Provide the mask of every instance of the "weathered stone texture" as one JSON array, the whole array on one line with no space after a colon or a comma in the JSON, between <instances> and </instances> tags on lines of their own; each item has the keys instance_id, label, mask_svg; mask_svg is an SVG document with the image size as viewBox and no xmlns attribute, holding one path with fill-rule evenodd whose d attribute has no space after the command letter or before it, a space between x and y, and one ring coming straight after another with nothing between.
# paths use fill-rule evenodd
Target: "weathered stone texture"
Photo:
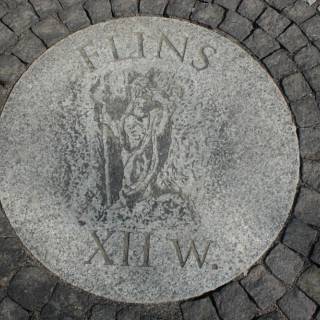
<instances>
[{"instance_id":1,"label":"weathered stone texture","mask_svg":"<svg viewBox=\"0 0 320 320\"><path fill-rule=\"evenodd\" d=\"M82 7L83 6L75 5L64 10L59 13L59 16L62 21L68 28L71 32L74 32L90 25L90 21L87 16L86 13Z\"/></svg>"},{"instance_id":2,"label":"weathered stone texture","mask_svg":"<svg viewBox=\"0 0 320 320\"><path fill-rule=\"evenodd\" d=\"M305 271L302 275L298 282L298 286L311 298L320 305L320 268L314 265L313 265Z\"/></svg>"},{"instance_id":3,"label":"weathered stone texture","mask_svg":"<svg viewBox=\"0 0 320 320\"><path fill-rule=\"evenodd\" d=\"M164 12L167 4L169 0L156 0L152 1L148 0L141 0L140 3L140 13L144 14L163 15Z\"/></svg>"},{"instance_id":4,"label":"weathered stone texture","mask_svg":"<svg viewBox=\"0 0 320 320\"><path fill-rule=\"evenodd\" d=\"M320 265L320 242L318 239L318 241L315 245L312 252L311 259L311 260L319 265Z\"/></svg>"},{"instance_id":5,"label":"weathered stone texture","mask_svg":"<svg viewBox=\"0 0 320 320\"><path fill-rule=\"evenodd\" d=\"M88 0L84 5L84 7L87 11L90 17L93 24L105 21L110 18L112 18L111 6L109 1L101 0Z\"/></svg>"},{"instance_id":6,"label":"weathered stone texture","mask_svg":"<svg viewBox=\"0 0 320 320\"><path fill-rule=\"evenodd\" d=\"M166 14L169 16L173 16L183 18L189 18L190 15L196 2L195 0L169 0L169 2L166 10Z\"/></svg>"},{"instance_id":7,"label":"weathered stone texture","mask_svg":"<svg viewBox=\"0 0 320 320\"><path fill-rule=\"evenodd\" d=\"M7 320L27 320L29 319L29 315L27 311L23 309L16 303L10 299L9 298L5 298L0 304L0 319Z\"/></svg>"},{"instance_id":8,"label":"weathered stone texture","mask_svg":"<svg viewBox=\"0 0 320 320\"><path fill-rule=\"evenodd\" d=\"M25 70L25 67L23 63L16 57L12 55L1 55L0 58L0 83L12 83L17 80L20 76Z\"/></svg>"},{"instance_id":9,"label":"weathered stone texture","mask_svg":"<svg viewBox=\"0 0 320 320\"><path fill-rule=\"evenodd\" d=\"M273 312L262 316L257 319L259 320L284 320L282 314L281 316L280 312Z\"/></svg>"},{"instance_id":10,"label":"weathered stone texture","mask_svg":"<svg viewBox=\"0 0 320 320\"><path fill-rule=\"evenodd\" d=\"M66 8L76 5L82 4L85 1L83 0L59 0L59 1L64 8Z\"/></svg>"},{"instance_id":11,"label":"weathered stone texture","mask_svg":"<svg viewBox=\"0 0 320 320\"><path fill-rule=\"evenodd\" d=\"M32 4L38 15L42 18L55 13L61 9L61 6L58 0L30 0L30 1Z\"/></svg>"},{"instance_id":12,"label":"weathered stone texture","mask_svg":"<svg viewBox=\"0 0 320 320\"><path fill-rule=\"evenodd\" d=\"M314 46L312 45L308 45L300 50L295 56L294 59L297 64L302 70L306 70L315 67L315 66L320 64L320 53L318 49Z\"/></svg>"},{"instance_id":13,"label":"weathered stone texture","mask_svg":"<svg viewBox=\"0 0 320 320\"><path fill-rule=\"evenodd\" d=\"M290 101L295 101L300 99L311 93L311 90L307 82L301 73L295 73L283 79L282 84L286 95Z\"/></svg>"},{"instance_id":14,"label":"weathered stone texture","mask_svg":"<svg viewBox=\"0 0 320 320\"><path fill-rule=\"evenodd\" d=\"M313 95L309 95L295 102L291 103L291 108L295 117L296 122L299 127L308 127L316 125L320 123L320 112L318 107L314 96Z\"/></svg>"},{"instance_id":15,"label":"weathered stone texture","mask_svg":"<svg viewBox=\"0 0 320 320\"><path fill-rule=\"evenodd\" d=\"M266 0L266 2L276 9L281 10L285 8L294 4L295 0Z\"/></svg>"},{"instance_id":16,"label":"weathered stone texture","mask_svg":"<svg viewBox=\"0 0 320 320\"><path fill-rule=\"evenodd\" d=\"M215 3L219 4L228 9L235 11L237 8L241 0L215 0Z\"/></svg>"},{"instance_id":17,"label":"weathered stone texture","mask_svg":"<svg viewBox=\"0 0 320 320\"><path fill-rule=\"evenodd\" d=\"M312 89L317 92L320 92L320 65L317 66L311 69L305 71L304 73Z\"/></svg>"},{"instance_id":18,"label":"weathered stone texture","mask_svg":"<svg viewBox=\"0 0 320 320\"><path fill-rule=\"evenodd\" d=\"M114 14L118 17L125 16L129 16L138 14L138 1L136 0L129 0L125 1L121 0L111 0L112 9Z\"/></svg>"},{"instance_id":19,"label":"weathered stone texture","mask_svg":"<svg viewBox=\"0 0 320 320\"><path fill-rule=\"evenodd\" d=\"M266 7L266 5L263 1L259 0L243 0L240 5L238 9L238 12L245 17L252 21L255 21L263 11Z\"/></svg>"},{"instance_id":20,"label":"weathered stone texture","mask_svg":"<svg viewBox=\"0 0 320 320\"><path fill-rule=\"evenodd\" d=\"M191 16L191 19L205 25L207 25L213 28L216 28L222 21L224 17L225 11L222 7L215 4L211 4L198 2Z\"/></svg>"},{"instance_id":21,"label":"weathered stone texture","mask_svg":"<svg viewBox=\"0 0 320 320\"><path fill-rule=\"evenodd\" d=\"M308 44L308 41L301 31L297 26L293 24L284 32L278 37L279 42L288 50L291 52L295 52L297 51Z\"/></svg>"},{"instance_id":22,"label":"weathered stone texture","mask_svg":"<svg viewBox=\"0 0 320 320\"><path fill-rule=\"evenodd\" d=\"M320 128L318 127L314 127L312 128L303 128L299 130L300 136L300 152L302 157L306 159L313 160L320 160L320 147L318 141L319 143L320 135Z\"/></svg>"},{"instance_id":23,"label":"weathered stone texture","mask_svg":"<svg viewBox=\"0 0 320 320\"><path fill-rule=\"evenodd\" d=\"M307 184L319 192L320 192L320 163L316 161L304 160L302 166L302 178L303 182Z\"/></svg>"},{"instance_id":24,"label":"weathered stone texture","mask_svg":"<svg viewBox=\"0 0 320 320\"><path fill-rule=\"evenodd\" d=\"M188 301L184 303L182 303L181 307L184 319L185 320L192 320L196 319L201 320L207 320L211 319L214 320L218 320L219 318L215 309L209 297L208 297L192 301Z\"/></svg>"},{"instance_id":25,"label":"weathered stone texture","mask_svg":"<svg viewBox=\"0 0 320 320\"><path fill-rule=\"evenodd\" d=\"M107 304L98 304L93 307L91 311L91 315L90 320L112 320L116 318L116 307L115 305Z\"/></svg>"},{"instance_id":26,"label":"weathered stone texture","mask_svg":"<svg viewBox=\"0 0 320 320\"><path fill-rule=\"evenodd\" d=\"M306 21L302 24L302 28L310 39L316 41L316 40L320 40L320 15L316 15Z\"/></svg>"},{"instance_id":27,"label":"weathered stone texture","mask_svg":"<svg viewBox=\"0 0 320 320\"><path fill-rule=\"evenodd\" d=\"M6 26L4 24L0 22L0 54L4 52L7 48L11 46L15 43L17 38L13 32Z\"/></svg>"},{"instance_id":28,"label":"weathered stone texture","mask_svg":"<svg viewBox=\"0 0 320 320\"><path fill-rule=\"evenodd\" d=\"M305 0L298 0L291 6L284 9L283 13L291 20L298 24L302 23L314 15L314 9L309 6L306 2Z\"/></svg>"}]
</instances>

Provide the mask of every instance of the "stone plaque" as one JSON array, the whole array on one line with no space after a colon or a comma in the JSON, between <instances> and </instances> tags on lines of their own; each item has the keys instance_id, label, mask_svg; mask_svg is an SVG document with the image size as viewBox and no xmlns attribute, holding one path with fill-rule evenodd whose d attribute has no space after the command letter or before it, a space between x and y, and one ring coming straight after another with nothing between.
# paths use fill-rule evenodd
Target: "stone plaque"
<instances>
[{"instance_id":1,"label":"stone plaque","mask_svg":"<svg viewBox=\"0 0 320 320\"><path fill-rule=\"evenodd\" d=\"M265 70L247 52L225 37L196 25L172 19L145 17L135 17L107 22L78 32L55 45L39 58L20 79L12 91L1 117L0 130L0 181L2 206L18 235L29 250L49 269L67 282L98 295L121 301L146 303L172 301L194 297L224 284L246 270L261 257L277 236L287 218L294 200L299 172L299 156L296 129L284 98Z\"/></svg>"}]
</instances>

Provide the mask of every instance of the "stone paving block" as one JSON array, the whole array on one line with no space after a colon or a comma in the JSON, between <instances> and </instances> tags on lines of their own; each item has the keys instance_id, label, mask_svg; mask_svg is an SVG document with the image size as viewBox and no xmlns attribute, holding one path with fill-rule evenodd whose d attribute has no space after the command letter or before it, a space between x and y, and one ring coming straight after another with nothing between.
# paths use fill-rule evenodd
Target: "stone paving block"
<instances>
[{"instance_id":1,"label":"stone paving block","mask_svg":"<svg viewBox=\"0 0 320 320\"><path fill-rule=\"evenodd\" d=\"M195 320L193 319L202 320L219 320L219 318L215 309L212 302L209 297L208 297L200 299L191 301L188 301L181 304L181 307L183 315L184 320Z\"/></svg>"},{"instance_id":2,"label":"stone paving block","mask_svg":"<svg viewBox=\"0 0 320 320\"><path fill-rule=\"evenodd\" d=\"M38 15L42 18L43 18L49 15L53 14L62 9L62 8L58 0L30 0L30 1L32 4Z\"/></svg>"},{"instance_id":3,"label":"stone paving block","mask_svg":"<svg viewBox=\"0 0 320 320\"><path fill-rule=\"evenodd\" d=\"M312 45L308 45L300 50L295 56L294 59L297 64L302 70L306 70L316 66L320 64L320 53L318 49L314 46Z\"/></svg>"},{"instance_id":4,"label":"stone paving block","mask_svg":"<svg viewBox=\"0 0 320 320\"><path fill-rule=\"evenodd\" d=\"M28 4L24 6L20 6L16 9L10 12L6 15L2 19L5 24L16 33L18 34L24 31L30 27L32 25L38 21L38 18L31 6L31 5Z\"/></svg>"},{"instance_id":5,"label":"stone paving block","mask_svg":"<svg viewBox=\"0 0 320 320\"><path fill-rule=\"evenodd\" d=\"M290 21L287 18L280 14L275 10L270 7L269 6L259 18L256 23L269 34L273 37L277 37L279 35L290 25Z\"/></svg>"},{"instance_id":6,"label":"stone paving block","mask_svg":"<svg viewBox=\"0 0 320 320\"><path fill-rule=\"evenodd\" d=\"M141 0L140 3L140 12L143 14L149 14L160 15L162 16L165 10L167 4L169 0L156 0L152 1L148 0Z\"/></svg>"},{"instance_id":7,"label":"stone paving block","mask_svg":"<svg viewBox=\"0 0 320 320\"><path fill-rule=\"evenodd\" d=\"M5 2L0 0L0 18L2 18L9 10L9 8Z\"/></svg>"},{"instance_id":8,"label":"stone paving block","mask_svg":"<svg viewBox=\"0 0 320 320\"><path fill-rule=\"evenodd\" d=\"M264 267L259 265L253 268L249 273L241 282L247 291L253 298L261 309L266 309L274 305L279 298L282 297L286 290L283 284L267 271Z\"/></svg>"},{"instance_id":9,"label":"stone paving block","mask_svg":"<svg viewBox=\"0 0 320 320\"><path fill-rule=\"evenodd\" d=\"M6 237L11 237L15 235L15 234L10 224L1 207L0 205L0 236L1 238ZM5 102L8 92L3 86L0 86L0 113Z\"/></svg>"},{"instance_id":10,"label":"stone paving block","mask_svg":"<svg viewBox=\"0 0 320 320\"><path fill-rule=\"evenodd\" d=\"M13 32L6 26L2 23L0 21L0 54L4 52L7 48L13 45L17 40L17 38Z\"/></svg>"},{"instance_id":11,"label":"stone paving block","mask_svg":"<svg viewBox=\"0 0 320 320\"><path fill-rule=\"evenodd\" d=\"M27 63L31 63L32 62L43 53L46 49L46 48L40 39L31 32L27 31L20 39L16 45L12 50L12 51L18 58Z\"/></svg>"},{"instance_id":12,"label":"stone paving block","mask_svg":"<svg viewBox=\"0 0 320 320\"><path fill-rule=\"evenodd\" d=\"M301 221L297 219L293 219L289 224L285 232L283 239L283 243L289 247L294 250L307 257L317 236L317 232L313 229Z\"/></svg>"},{"instance_id":13,"label":"stone paving block","mask_svg":"<svg viewBox=\"0 0 320 320\"><path fill-rule=\"evenodd\" d=\"M245 39L251 32L253 28L253 26L251 22L247 19L238 14L237 13L230 10L229 12L228 10L226 17L222 23L219 27L224 31L237 39L241 41Z\"/></svg>"},{"instance_id":14,"label":"stone paving block","mask_svg":"<svg viewBox=\"0 0 320 320\"><path fill-rule=\"evenodd\" d=\"M236 10L238 6L241 1L242 0L215 0L215 3L219 4L226 8L234 11Z\"/></svg>"},{"instance_id":15,"label":"stone paving block","mask_svg":"<svg viewBox=\"0 0 320 320\"><path fill-rule=\"evenodd\" d=\"M297 26L293 24L284 32L278 37L278 39L283 46L291 52L295 52L297 51L308 44L308 40L301 31L298 26Z\"/></svg>"},{"instance_id":16,"label":"stone paving block","mask_svg":"<svg viewBox=\"0 0 320 320\"><path fill-rule=\"evenodd\" d=\"M122 16L126 16L137 15L138 13L138 0L111 0L112 9L115 16L119 17Z\"/></svg>"},{"instance_id":17,"label":"stone paving block","mask_svg":"<svg viewBox=\"0 0 320 320\"><path fill-rule=\"evenodd\" d=\"M298 100L309 94L311 94L311 90L307 82L301 73L295 73L283 79L282 83L284 91L289 100L293 102L294 101Z\"/></svg>"},{"instance_id":18,"label":"stone paving block","mask_svg":"<svg viewBox=\"0 0 320 320\"><path fill-rule=\"evenodd\" d=\"M312 252L311 259L314 262L319 265L320 265L320 240L318 240L318 241L315 245Z\"/></svg>"},{"instance_id":19,"label":"stone paving block","mask_svg":"<svg viewBox=\"0 0 320 320\"><path fill-rule=\"evenodd\" d=\"M19 78L21 74L25 71L25 67L23 63L16 57L12 55L1 55L0 58L0 82L3 83L12 83Z\"/></svg>"},{"instance_id":20,"label":"stone paving block","mask_svg":"<svg viewBox=\"0 0 320 320\"><path fill-rule=\"evenodd\" d=\"M65 25L64 25L59 21L57 17L50 16L36 24L36 25L32 27L33 32L43 40L46 44L46 45L50 46L54 44L65 37L69 34L69 32Z\"/></svg>"},{"instance_id":21,"label":"stone paving block","mask_svg":"<svg viewBox=\"0 0 320 320\"><path fill-rule=\"evenodd\" d=\"M48 304L45 305L41 312L41 319L46 320L53 320L60 319L67 316L74 320L83 320L83 316L89 309L89 296L86 292L79 291L70 286L59 283L52 296Z\"/></svg>"},{"instance_id":22,"label":"stone paving block","mask_svg":"<svg viewBox=\"0 0 320 320\"><path fill-rule=\"evenodd\" d=\"M304 160L302 166L302 178L303 182L307 184L313 188L314 189L320 192L320 163L316 161Z\"/></svg>"},{"instance_id":23,"label":"stone paving block","mask_svg":"<svg viewBox=\"0 0 320 320\"><path fill-rule=\"evenodd\" d=\"M314 91L319 92L320 92L320 65L317 66L311 69L305 71L304 73L310 85Z\"/></svg>"},{"instance_id":24,"label":"stone paving block","mask_svg":"<svg viewBox=\"0 0 320 320\"><path fill-rule=\"evenodd\" d=\"M291 20L298 24L298 25L302 23L314 15L315 13L314 9L307 4L305 0L298 0L291 6L284 9L283 13Z\"/></svg>"},{"instance_id":25,"label":"stone paving block","mask_svg":"<svg viewBox=\"0 0 320 320\"><path fill-rule=\"evenodd\" d=\"M169 16L173 16L183 18L189 18L190 15L196 2L195 0L169 0L169 2L166 10L166 14Z\"/></svg>"},{"instance_id":26,"label":"stone paving block","mask_svg":"<svg viewBox=\"0 0 320 320\"><path fill-rule=\"evenodd\" d=\"M93 24L94 24L105 21L110 18L112 18L111 6L109 1L101 0L88 0L84 5L84 7L88 13Z\"/></svg>"},{"instance_id":27,"label":"stone paving block","mask_svg":"<svg viewBox=\"0 0 320 320\"><path fill-rule=\"evenodd\" d=\"M0 304L0 319L5 320L28 320L29 318L29 313L18 305L18 304L8 298L5 298Z\"/></svg>"},{"instance_id":28,"label":"stone paving block","mask_svg":"<svg viewBox=\"0 0 320 320\"><path fill-rule=\"evenodd\" d=\"M262 316L257 319L259 320L284 320L284 319L280 313L276 311L277 312L273 312Z\"/></svg>"},{"instance_id":29,"label":"stone paving block","mask_svg":"<svg viewBox=\"0 0 320 320\"><path fill-rule=\"evenodd\" d=\"M53 278L47 271L42 268L34 267L28 267L20 270L13 278L10 283L8 290L8 295L15 301L24 308L28 310L40 310L49 300L54 288L56 284L56 279Z\"/></svg>"},{"instance_id":30,"label":"stone paving block","mask_svg":"<svg viewBox=\"0 0 320 320\"><path fill-rule=\"evenodd\" d=\"M280 308L284 313L290 320L310 320L314 314L317 308L317 305L303 293L303 292L296 288L294 288L285 294L280 300L278 304Z\"/></svg>"},{"instance_id":31,"label":"stone paving block","mask_svg":"<svg viewBox=\"0 0 320 320\"><path fill-rule=\"evenodd\" d=\"M272 75L275 79L280 80L285 77L297 71L297 68L295 64L289 56L287 52L282 49L275 52L263 60L263 61Z\"/></svg>"},{"instance_id":32,"label":"stone paving block","mask_svg":"<svg viewBox=\"0 0 320 320\"><path fill-rule=\"evenodd\" d=\"M116 319L119 320L141 320L141 317L139 312L133 308L129 307L125 307L127 308L124 308L117 313L117 315Z\"/></svg>"},{"instance_id":33,"label":"stone paving block","mask_svg":"<svg viewBox=\"0 0 320 320\"><path fill-rule=\"evenodd\" d=\"M91 311L91 315L90 320L108 320L108 319L112 320L116 318L116 306L112 304L98 304L93 307Z\"/></svg>"},{"instance_id":34,"label":"stone paving block","mask_svg":"<svg viewBox=\"0 0 320 320\"><path fill-rule=\"evenodd\" d=\"M16 8L20 5L26 5L28 2L28 0L1 0L4 1L6 3L10 11L11 10Z\"/></svg>"},{"instance_id":35,"label":"stone paving block","mask_svg":"<svg viewBox=\"0 0 320 320\"><path fill-rule=\"evenodd\" d=\"M301 26L304 31L310 39L316 41L316 40L320 40L320 15L315 15L303 23Z\"/></svg>"},{"instance_id":36,"label":"stone paving block","mask_svg":"<svg viewBox=\"0 0 320 320\"><path fill-rule=\"evenodd\" d=\"M83 6L75 5L64 10L59 13L59 16L62 21L67 27L71 32L74 32L90 25L90 21L85 11L82 7Z\"/></svg>"},{"instance_id":37,"label":"stone paving block","mask_svg":"<svg viewBox=\"0 0 320 320\"><path fill-rule=\"evenodd\" d=\"M211 4L198 2L191 16L191 19L198 22L209 26L213 28L216 28L222 21L224 17L225 11L222 7L215 4Z\"/></svg>"},{"instance_id":38,"label":"stone paving block","mask_svg":"<svg viewBox=\"0 0 320 320\"><path fill-rule=\"evenodd\" d=\"M300 136L300 152L302 157L306 159L313 160L320 160L320 147L319 143L320 135L320 128L318 127L315 127L311 128L302 128L299 130Z\"/></svg>"},{"instance_id":39,"label":"stone paving block","mask_svg":"<svg viewBox=\"0 0 320 320\"><path fill-rule=\"evenodd\" d=\"M314 265L313 265L305 271L301 276L298 282L298 286L312 299L318 304L320 304L320 268Z\"/></svg>"},{"instance_id":40,"label":"stone paving block","mask_svg":"<svg viewBox=\"0 0 320 320\"><path fill-rule=\"evenodd\" d=\"M249 298L247 294L243 288L237 282L233 282L223 287L220 291L212 293L213 294L219 314L224 320L249 320L253 319L256 314L257 310L255 305Z\"/></svg>"},{"instance_id":41,"label":"stone paving block","mask_svg":"<svg viewBox=\"0 0 320 320\"><path fill-rule=\"evenodd\" d=\"M266 263L274 275L288 284L292 284L298 275L301 271L304 265L303 259L297 254L291 250L287 247L279 243L269 254L266 259Z\"/></svg>"},{"instance_id":42,"label":"stone paving block","mask_svg":"<svg viewBox=\"0 0 320 320\"><path fill-rule=\"evenodd\" d=\"M296 216L300 219L307 224L315 225L316 226L320 226L320 195L319 193L307 188L301 188L296 205L294 211L295 216Z\"/></svg>"},{"instance_id":43,"label":"stone paving block","mask_svg":"<svg viewBox=\"0 0 320 320\"><path fill-rule=\"evenodd\" d=\"M316 100L314 96L313 95L309 95L295 102L291 103L291 110L292 110L295 117L296 123L299 127L308 127L316 125L320 123L320 112L318 107L317 106Z\"/></svg>"},{"instance_id":44,"label":"stone paving block","mask_svg":"<svg viewBox=\"0 0 320 320\"><path fill-rule=\"evenodd\" d=\"M280 44L269 35L267 33L260 29L256 29L251 35L250 37L245 40L244 44L256 55L261 59L280 48Z\"/></svg>"},{"instance_id":45,"label":"stone paving block","mask_svg":"<svg viewBox=\"0 0 320 320\"><path fill-rule=\"evenodd\" d=\"M290 6L295 3L296 0L267 0L265 1L273 7L279 10L282 10L287 7Z\"/></svg>"},{"instance_id":46,"label":"stone paving block","mask_svg":"<svg viewBox=\"0 0 320 320\"><path fill-rule=\"evenodd\" d=\"M258 17L263 11L266 7L265 3L263 1L259 0L243 0L240 5L238 9L238 12L243 16L249 19L250 20L255 21Z\"/></svg>"},{"instance_id":47,"label":"stone paving block","mask_svg":"<svg viewBox=\"0 0 320 320\"><path fill-rule=\"evenodd\" d=\"M86 0L59 0L60 4L64 7L62 8L67 8L72 6L81 4Z\"/></svg>"}]
</instances>

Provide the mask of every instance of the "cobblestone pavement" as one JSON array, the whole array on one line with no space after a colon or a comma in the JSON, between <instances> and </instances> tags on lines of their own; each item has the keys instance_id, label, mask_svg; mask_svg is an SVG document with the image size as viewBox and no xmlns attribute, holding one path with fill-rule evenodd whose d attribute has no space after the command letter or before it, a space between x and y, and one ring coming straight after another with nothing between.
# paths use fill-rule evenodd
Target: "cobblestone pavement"
<instances>
[{"instance_id":1,"label":"cobblestone pavement","mask_svg":"<svg viewBox=\"0 0 320 320\"><path fill-rule=\"evenodd\" d=\"M153 320L168 319L201 320L207 319L234 320L276 320L280 319L299 320L320 320L320 145L320 18L319 0L311 6L302 0L216 0L212 3L196 0L77 0L0 0L0 112L12 86L33 60L58 41L69 34L87 26L116 17L136 15L160 15L183 18L210 28L217 28L235 39L263 64L275 80L287 98L298 126L302 164L299 191L293 211L287 225L270 250L247 274L216 290L194 300L164 305L132 305L115 303L86 293L64 283L42 267L23 247L0 208L0 320L7 320L85 320L129 320L134 319Z\"/></svg>"}]
</instances>

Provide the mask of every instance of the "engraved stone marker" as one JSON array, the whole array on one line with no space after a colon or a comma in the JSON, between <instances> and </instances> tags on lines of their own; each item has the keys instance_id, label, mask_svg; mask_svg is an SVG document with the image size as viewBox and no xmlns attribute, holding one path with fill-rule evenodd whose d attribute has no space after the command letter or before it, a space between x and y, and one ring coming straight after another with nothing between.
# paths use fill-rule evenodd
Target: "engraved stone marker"
<instances>
[{"instance_id":1,"label":"engraved stone marker","mask_svg":"<svg viewBox=\"0 0 320 320\"><path fill-rule=\"evenodd\" d=\"M37 60L22 77L12 91L0 119L0 197L5 211L18 235L29 250L49 269L63 279L90 292L116 300L146 303L186 299L216 288L248 269L267 249L278 235L291 209L298 181L299 161L298 146L295 128L286 102L268 74L248 53L230 40L214 32L189 23L165 18L136 17L106 22L78 32L55 45Z\"/></svg>"}]
</instances>

